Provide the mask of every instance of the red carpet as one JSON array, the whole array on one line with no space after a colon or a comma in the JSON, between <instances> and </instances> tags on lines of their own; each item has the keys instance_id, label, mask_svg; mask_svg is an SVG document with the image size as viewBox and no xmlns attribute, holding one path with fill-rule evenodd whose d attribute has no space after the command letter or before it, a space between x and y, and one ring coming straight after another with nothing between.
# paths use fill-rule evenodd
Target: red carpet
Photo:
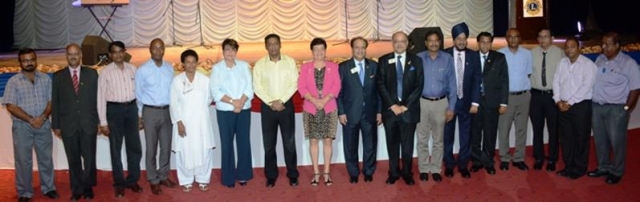
<instances>
[{"instance_id":1,"label":"red carpet","mask_svg":"<svg viewBox=\"0 0 640 202\"><path fill-rule=\"evenodd\" d=\"M219 181L220 169L214 169L211 189L206 193L195 189L190 193L183 193L180 188L167 189L163 187L164 194L159 196L151 195L148 182L140 181L145 193L137 194L127 190L124 198L118 199L113 196L112 182L110 172L98 171L98 186L93 189L96 194L95 201L256 201L416 201L582 201L638 201L640 185L640 129L629 130L627 165L622 181L616 185L609 185L604 182L604 178L595 178L585 177L575 180L557 176L555 172L533 171L524 172L511 167L510 171L499 171L495 176L490 176L483 171L472 173L471 179L462 179L458 173L452 178L446 178L440 183L418 181L415 186L408 186L401 180L394 185L383 184L387 176L388 161L380 161L372 183L364 183L361 176L359 184L353 185L348 183L348 177L344 164L336 164L332 166L332 177L335 183L331 188L321 184L317 187L309 186L312 170L310 166L299 166L301 184L297 187L290 187L284 174L285 170L281 167L281 177L274 188L264 187L265 180L262 168L254 169L255 178L249 182L249 186L232 189L221 186ZM13 170L0 170L0 201L17 201ZM58 201L68 201L70 194L67 171L56 171L56 185L61 197ZM33 201L51 201L40 193L37 178L34 183L36 194ZM595 151L592 144L589 170L595 168ZM528 147L526 163L532 168L533 162L531 147ZM560 161L558 168L562 169L563 165ZM417 166L413 169L417 173ZM419 180L416 173L415 179Z\"/></svg>"}]
</instances>

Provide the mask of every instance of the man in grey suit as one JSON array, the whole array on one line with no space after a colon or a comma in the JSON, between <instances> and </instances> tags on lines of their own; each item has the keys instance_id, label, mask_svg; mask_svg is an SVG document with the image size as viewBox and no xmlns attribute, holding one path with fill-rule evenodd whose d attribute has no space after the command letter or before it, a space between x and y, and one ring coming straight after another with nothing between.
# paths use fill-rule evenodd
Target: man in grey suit
<instances>
[{"instance_id":1,"label":"man in grey suit","mask_svg":"<svg viewBox=\"0 0 640 202\"><path fill-rule=\"evenodd\" d=\"M363 166L362 170L365 182L371 182L376 168L377 138L377 126L382 124L380 108L380 103L375 80L375 74L377 67L377 62L365 58L368 42L363 37L354 37L350 42L353 58L339 64L339 72L341 80L341 91L338 97L338 111L340 123L343 125L345 161L350 178L350 183L354 184L358 182L358 176L360 173L358 162L359 135L362 130L363 154Z\"/></svg>"},{"instance_id":2,"label":"man in grey suit","mask_svg":"<svg viewBox=\"0 0 640 202\"><path fill-rule=\"evenodd\" d=\"M98 75L96 70L82 65L80 61L82 57L81 47L76 44L67 45L66 52L66 56L69 66L61 70L54 73L52 85L52 101L51 126L56 136L62 139L69 165L70 181L72 192L71 201L79 200L83 195L85 199L92 199L94 195L92 187L96 185L96 141L99 122L97 108L97 97Z\"/></svg>"},{"instance_id":3,"label":"man in grey suit","mask_svg":"<svg viewBox=\"0 0 640 202\"><path fill-rule=\"evenodd\" d=\"M22 71L10 78L6 85L2 103L12 116L12 129L13 147L15 162L15 183L19 198L18 201L28 201L34 196L32 182L32 155L34 148L37 156L38 169L39 173L41 191L48 197L52 199L58 198L54 181L52 153L52 143L53 139L50 130L50 123L48 119L51 109L50 97L51 83L49 76L36 70L37 62L37 57L35 51L31 49L19 50L18 58Z\"/></svg>"}]
</instances>

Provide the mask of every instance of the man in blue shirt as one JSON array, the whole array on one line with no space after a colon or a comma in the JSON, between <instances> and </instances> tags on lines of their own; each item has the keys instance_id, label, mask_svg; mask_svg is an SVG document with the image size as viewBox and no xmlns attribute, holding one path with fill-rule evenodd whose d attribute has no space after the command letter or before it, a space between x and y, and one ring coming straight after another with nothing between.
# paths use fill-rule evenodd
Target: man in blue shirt
<instances>
[{"instance_id":1,"label":"man in blue shirt","mask_svg":"<svg viewBox=\"0 0 640 202\"><path fill-rule=\"evenodd\" d=\"M135 77L135 91L139 112L141 125L145 129L146 155L145 164L147 172L147 179L150 183L152 193L158 195L162 193L160 185L164 185L171 188L176 186L177 184L169 178L172 132L172 124L169 110L171 81L174 75L174 70L170 63L163 60L165 48L164 43L161 39L155 38L151 43L149 48L152 58L138 68ZM156 164L156 157L158 144L160 144L159 164Z\"/></svg>"},{"instance_id":2,"label":"man in blue shirt","mask_svg":"<svg viewBox=\"0 0 640 202\"><path fill-rule=\"evenodd\" d=\"M513 165L522 170L528 170L528 166L524 162L527 131L531 95L530 92L531 86L529 77L532 73L533 65L533 61L531 52L525 48L520 46L521 39L519 31L514 28L507 30L506 37L508 46L498 50L505 55L507 61L509 78L509 97L508 102L510 105L506 113L499 117L499 139L499 153L501 162L500 167L501 170L509 170L509 162L513 160ZM509 140L511 125L515 123L515 151L513 156L509 155Z\"/></svg>"},{"instance_id":3,"label":"man in blue shirt","mask_svg":"<svg viewBox=\"0 0 640 202\"><path fill-rule=\"evenodd\" d=\"M425 34L425 44L428 50L416 54L423 60L424 78L424 85L420 102L420 121L417 125L418 139L417 145L420 175L420 181L428 181L428 173L432 173L433 180L437 182L443 180L440 174L443 155L443 139L445 123L450 121L453 117L457 99L456 82L453 57L449 54L441 50L440 37L438 33L434 31L430 31ZM430 138L433 138L432 148L430 153L428 143Z\"/></svg>"}]
</instances>

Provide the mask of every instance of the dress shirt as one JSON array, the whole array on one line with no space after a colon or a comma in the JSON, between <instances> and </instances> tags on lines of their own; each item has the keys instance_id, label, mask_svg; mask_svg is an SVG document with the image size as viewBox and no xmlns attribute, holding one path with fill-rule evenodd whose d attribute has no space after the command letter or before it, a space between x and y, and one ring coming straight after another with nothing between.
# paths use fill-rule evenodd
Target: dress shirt
<instances>
[{"instance_id":1,"label":"dress shirt","mask_svg":"<svg viewBox=\"0 0 640 202\"><path fill-rule=\"evenodd\" d=\"M507 62L508 67L509 83L509 92L517 92L521 91L530 90L531 86L530 82L529 75L532 74L533 64L531 51L530 51L523 47L519 46L515 54L508 47L504 47L498 51L504 54Z\"/></svg>"},{"instance_id":2,"label":"dress shirt","mask_svg":"<svg viewBox=\"0 0 640 202\"><path fill-rule=\"evenodd\" d=\"M625 53L619 52L616 57L610 60L602 54L596 59L596 64L597 68L592 101L601 104L626 104L630 90L640 89L640 69L634 59L633 59Z\"/></svg>"},{"instance_id":3,"label":"dress shirt","mask_svg":"<svg viewBox=\"0 0 640 202\"><path fill-rule=\"evenodd\" d=\"M79 81L80 81L81 71L82 68L79 68L82 66L72 67L68 66L70 67L68 68L70 73L71 78L73 78L74 71L76 71L77 76L78 80Z\"/></svg>"},{"instance_id":4,"label":"dress shirt","mask_svg":"<svg viewBox=\"0 0 640 202\"><path fill-rule=\"evenodd\" d=\"M578 103L584 100L588 100L592 98L592 91L597 67L591 60L582 55L581 54L574 63L571 63L570 59L566 57L561 59L557 67L553 80L553 91L554 93L553 98L555 102L566 101L571 105Z\"/></svg>"},{"instance_id":5,"label":"dress shirt","mask_svg":"<svg viewBox=\"0 0 640 202\"><path fill-rule=\"evenodd\" d=\"M46 108L49 101L51 101L51 96L52 82L49 76L36 70L33 84L23 72L18 73L10 78L7 82L2 101L3 105L11 104L15 105L32 117L37 117L42 115ZM24 121L12 115L12 121Z\"/></svg>"},{"instance_id":6,"label":"dress shirt","mask_svg":"<svg viewBox=\"0 0 640 202\"><path fill-rule=\"evenodd\" d=\"M285 103L290 99L297 90L299 72L295 62L291 57L280 54L280 60L275 62L271 61L268 55L257 61L253 69L253 85L255 93L262 101L268 105L271 105L271 101L280 100Z\"/></svg>"},{"instance_id":7,"label":"dress shirt","mask_svg":"<svg viewBox=\"0 0 640 202\"><path fill-rule=\"evenodd\" d=\"M249 64L240 60L235 60L235 66L231 67L227 67L225 61L221 59L221 61L213 65L211 74L210 75L210 90L216 104L216 109L223 111L233 111L234 107L230 103L222 102L222 98L226 95L235 100L240 99L244 95L248 98L242 109L249 109L251 106L251 101L254 95L251 71L249 68Z\"/></svg>"},{"instance_id":8,"label":"dress shirt","mask_svg":"<svg viewBox=\"0 0 640 202\"><path fill-rule=\"evenodd\" d=\"M124 62L124 68L121 69L113 62L102 69L98 78L98 87L97 106L100 123L101 126L108 126L107 121L106 112L107 102L128 102L132 101L136 98L134 90L135 84L135 77L136 67L129 63Z\"/></svg>"},{"instance_id":9,"label":"dress shirt","mask_svg":"<svg viewBox=\"0 0 640 202\"><path fill-rule=\"evenodd\" d=\"M143 105L160 106L170 105L170 90L171 82L174 76L174 70L170 63L163 61L162 65L159 68L151 58L150 60L140 66L135 74L135 93L138 105L139 115L141 115Z\"/></svg>"},{"instance_id":10,"label":"dress shirt","mask_svg":"<svg viewBox=\"0 0 640 202\"><path fill-rule=\"evenodd\" d=\"M453 57L449 54L443 51L439 51L435 59L431 58L428 51L424 51L421 55L419 52L418 56L422 58L423 62L424 76L424 87L421 95L425 97L436 98L441 97L446 95L449 103L448 110L454 111L457 98L457 88L454 63Z\"/></svg>"},{"instance_id":11,"label":"dress shirt","mask_svg":"<svg viewBox=\"0 0 640 202\"><path fill-rule=\"evenodd\" d=\"M534 47L531 51L533 59L533 72L530 77L531 87L535 89L542 90L550 90L554 87L552 86L555 73L557 72L557 66L562 58L566 58L563 50L554 45L550 45L550 47L546 51L539 46ZM546 81L547 85L543 87L542 82L542 78L541 74L542 72L542 68L543 52L546 52L545 60L546 64L545 67Z\"/></svg>"}]
</instances>

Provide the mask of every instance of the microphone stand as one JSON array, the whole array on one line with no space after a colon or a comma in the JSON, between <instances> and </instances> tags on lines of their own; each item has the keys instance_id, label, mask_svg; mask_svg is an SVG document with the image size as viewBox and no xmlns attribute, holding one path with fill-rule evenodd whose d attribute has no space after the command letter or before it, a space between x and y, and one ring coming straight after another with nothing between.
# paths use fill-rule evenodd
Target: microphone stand
<instances>
[{"instance_id":1,"label":"microphone stand","mask_svg":"<svg viewBox=\"0 0 640 202\"><path fill-rule=\"evenodd\" d=\"M344 13L345 17L344 22L345 20L345 41L334 44L332 45L334 46L343 44L347 44L349 43L348 32L348 17L347 4L347 0L345 0L344 3Z\"/></svg>"},{"instance_id":2,"label":"microphone stand","mask_svg":"<svg viewBox=\"0 0 640 202\"><path fill-rule=\"evenodd\" d=\"M206 47L204 48L209 49L213 48L213 47L209 45L205 45L203 38L202 23L201 5L200 7L201 2L202 1L198 0L197 9L197 16L196 23L200 22L199 23L200 38L200 42L199 46Z\"/></svg>"},{"instance_id":3,"label":"microphone stand","mask_svg":"<svg viewBox=\"0 0 640 202\"><path fill-rule=\"evenodd\" d=\"M380 41L391 41L389 40L381 40L380 37L380 18L379 20L380 7L382 6L382 9L385 10L385 9L381 2L381 0L375 0L377 1L376 6L376 27L377 31L376 38L371 42L374 43Z\"/></svg>"},{"instance_id":4,"label":"microphone stand","mask_svg":"<svg viewBox=\"0 0 640 202\"><path fill-rule=\"evenodd\" d=\"M173 46L177 46L182 47L182 45L176 43L175 25L175 15L174 4L173 0L169 0L169 4L163 13L163 17L165 16L169 9L169 5L171 7L172 15L172 42L173 40L172 44Z\"/></svg>"}]
</instances>

